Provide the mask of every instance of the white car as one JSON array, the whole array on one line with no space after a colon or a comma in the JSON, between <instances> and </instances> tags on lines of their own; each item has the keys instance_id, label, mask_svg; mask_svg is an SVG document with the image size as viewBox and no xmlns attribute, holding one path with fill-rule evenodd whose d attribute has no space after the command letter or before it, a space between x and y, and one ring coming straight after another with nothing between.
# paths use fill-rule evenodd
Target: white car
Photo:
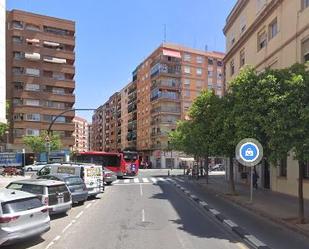
<instances>
[{"instance_id":1,"label":"white car","mask_svg":"<svg viewBox=\"0 0 309 249\"><path fill-rule=\"evenodd\" d=\"M36 195L21 191L8 189L1 189L0 192L0 245L5 245L9 244L32 237L41 235L50 229L50 219L49 215L48 210L42 203Z\"/></svg>"},{"instance_id":2,"label":"white car","mask_svg":"<svg viewBox=\"0 0 309 249\"><path fill-rule=\"evenodd\" d=\"M41 170L44 166L46 166L47 163L45 162L38 162L36 163L31 165L27 165L24 167L24 171L28 171L29 172L33 171L37 171Z\"/></svg>"}]
</instances>

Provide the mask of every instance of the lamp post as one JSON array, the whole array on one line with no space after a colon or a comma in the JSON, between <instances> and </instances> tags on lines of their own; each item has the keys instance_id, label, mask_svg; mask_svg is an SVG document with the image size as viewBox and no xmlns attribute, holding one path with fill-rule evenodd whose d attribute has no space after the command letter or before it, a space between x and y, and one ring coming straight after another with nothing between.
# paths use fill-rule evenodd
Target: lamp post
<instances>
[{"instance_id":1,"label":"lamp post","mask_svg":"<svg viewBox=\"0 0 309 249\"><path fill-rule=\"evenodd\" d=\"M9 139L9 131L7 131L9 130L5 131L6 137L6 145L5 148L7 152L8 150L9 145L8 147Z\"/></svg>"}]
</instances>

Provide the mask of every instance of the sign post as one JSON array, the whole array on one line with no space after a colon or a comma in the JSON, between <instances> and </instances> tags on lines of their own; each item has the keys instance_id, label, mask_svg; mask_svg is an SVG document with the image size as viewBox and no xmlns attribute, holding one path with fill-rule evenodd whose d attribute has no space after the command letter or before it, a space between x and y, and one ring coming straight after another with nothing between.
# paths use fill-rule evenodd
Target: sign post
<instances>
[{"instance_id":1,"label":"sign post","mask_svg":"<svg viewBox=\"0 0 309 249\"><path fill-rule=\"evenodd\" d=\"M236 151L235 152L237 161L245 166L250 167L250 202L254 201L253 200L253 171L253 167L259 163L262 160L263 156L263 148L261 144L256 140L252 138L248 138L241 140L236 147Z\"/></svg>"}]
</instances>

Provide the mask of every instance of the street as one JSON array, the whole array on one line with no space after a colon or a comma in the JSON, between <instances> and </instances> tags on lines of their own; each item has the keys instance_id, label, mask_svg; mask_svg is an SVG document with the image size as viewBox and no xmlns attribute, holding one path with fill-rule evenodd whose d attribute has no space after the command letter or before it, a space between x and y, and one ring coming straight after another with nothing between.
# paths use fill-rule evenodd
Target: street
<instances>
[{"instance_id":1,"label":"street","mask_svg":"<svg viewBox=\"0 0 309 249\"><path fill-rule=\"evenodd\" d=\"M203 210L175 187L167 177L167 170L153 170L142 172L135 179L122 179L113 186L108 187L105 192L100 198L86 202L84 206L78 206L73 208L66 217L61 216L51 219L51 230L38 239L6 248L31 248L35 249L44 248L79 248L83 249L90 248L100 248L113 249L130 248L134 249L145 248L159 248L166 249L183 248L187 249L200 248L241 248L247 248L241 239Z\"/></svg>"}]
</instances>

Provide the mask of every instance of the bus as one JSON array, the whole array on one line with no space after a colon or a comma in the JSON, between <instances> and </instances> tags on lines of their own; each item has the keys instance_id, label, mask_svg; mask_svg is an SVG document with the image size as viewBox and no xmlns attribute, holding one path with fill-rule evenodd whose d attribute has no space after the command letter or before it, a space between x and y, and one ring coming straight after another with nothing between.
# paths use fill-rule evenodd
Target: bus
<instances>
[{"instance_id":1,"label":"bus","mask_svg":"<svg viewBox=\"0 0 309 249\"><path fill-rule=\"evenodd\" d=\"M91 152L79 152L74 155L73 161L77 163L90 163L100 165L116 173L117 177L130 176L134 176L138 174L139 166L138 153L133 151L115 152L107 152L93 151Z\"/></svg>"}]
</instances>

